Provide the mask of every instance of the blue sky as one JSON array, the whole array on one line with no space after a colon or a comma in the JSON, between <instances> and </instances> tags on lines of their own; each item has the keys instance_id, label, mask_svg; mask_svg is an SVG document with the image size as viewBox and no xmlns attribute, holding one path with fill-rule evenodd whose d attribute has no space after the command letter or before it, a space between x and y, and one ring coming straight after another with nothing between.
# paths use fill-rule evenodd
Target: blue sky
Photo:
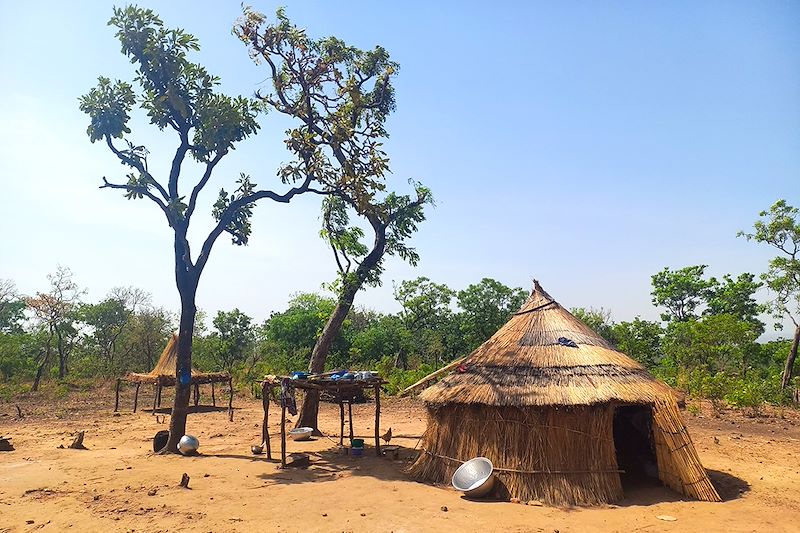
<instances>
[{"instance_id":1,"label":"blue sky","mask_svg":"<svg viewBox=\"0 0 800 533\"><path fill-rule=\"evenodd\" d=\"M487 276L528 289L534 276L565 306L604 307L619 320L658 316L648 297L650 276L662 268L708 263L710 274L763 272L772 251L735 236L778 198L800 203L800 2L385 2L305 2L285 2L288 16L314 36L336 35L361 48L382 44L401 65L397 86L398 109L389 122L390 187L406 192L409 177L431 186L438 202L413 240L422 258L417 269L390 260L382 287L361 293L358 304L393 312L392 282L424 275L458 289ZM115 286L133 285L151 292L156 303L178 309L172 271L171 232L155 207L145 201L128 202L115 191L97 189L102 176L120 177L124 170L101 144L90 145L76 100L102 75L131 80L132 70L107 24L113 2L0 2L0 118L0 210L3 222L0 278L12 278L26 294L46 288L46 277L59 263L70 267L93 301ZM210 312L237 307L260 320L283 307L293 292L317 290L334 276L334 261L317 234L319 197L306 197L288 207L264 203L257 208L251 245L241 249L220 238L201 282L197 304ZM229 31L240 11L239 2L140 2L156 10L169 26L179 26L198 36L203 50L194 58L220 77L227 93L251 95L267 76ZM266 115L261 132L227 157L202 199L207 214L220 186L229 188L240 171L248 172L258 184L281 189L274 170L282 160L282 122ZM164 169L176 142L136 116L131 139L150 148L152 168ZM212 224L208 216L193 221L195 249ZM253 7L269 14L280 4L257 0Z\"/></svg>"}]
</instances>

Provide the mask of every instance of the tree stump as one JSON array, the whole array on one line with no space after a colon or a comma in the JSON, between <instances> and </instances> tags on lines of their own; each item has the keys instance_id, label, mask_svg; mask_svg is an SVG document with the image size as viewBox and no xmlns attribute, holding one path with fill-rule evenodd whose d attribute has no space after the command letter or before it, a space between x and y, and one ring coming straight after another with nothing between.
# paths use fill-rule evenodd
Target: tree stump
<instances>
[{"instance_id":1,"label":"tree stump","mask_svg":"<svg viewBox=\"0 0 800 533\"><path fill-rule=\"evenodd\" d=\"M84 437L84 431L80 431L76 436L73 441L67 448L74 449L87 450L83 443Z\"/></svg>"}]
</instances>

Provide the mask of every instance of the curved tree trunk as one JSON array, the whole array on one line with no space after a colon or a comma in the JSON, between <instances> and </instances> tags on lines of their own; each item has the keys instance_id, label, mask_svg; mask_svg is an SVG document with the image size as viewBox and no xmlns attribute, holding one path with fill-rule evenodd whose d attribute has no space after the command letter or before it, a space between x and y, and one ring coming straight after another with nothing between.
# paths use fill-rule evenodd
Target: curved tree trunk
<instances>
[{"instance_id":1,"label":"curved tree trunk","mask_svg":"<svg viewBox=\"0 0 800 533\"><path fill-rule=\"evenodd\" d=\"M790 351L787 357L781 383L782 389L788 387L791 381L793 371L793 367L798 353L798 346L800 343L800 324L796 328Z\"/></svg>"},{"instance_id":2,"label":"curved tree trunk","mask_svg":"<svg viewBox=\"0 0 800 533\"><path fill-rule=\"evenodd\" d=\"M324 372L326 360L332 345L342 326L353 304L354 297L357 289L349 288L345 294L339 300L333 312L329 318L314 346L309 365L309 372L314 374ZM318 423L319 391L307 390L304 396L296 427L313 427L315 434L319 434Z\"/></svg>"}]
</instances>

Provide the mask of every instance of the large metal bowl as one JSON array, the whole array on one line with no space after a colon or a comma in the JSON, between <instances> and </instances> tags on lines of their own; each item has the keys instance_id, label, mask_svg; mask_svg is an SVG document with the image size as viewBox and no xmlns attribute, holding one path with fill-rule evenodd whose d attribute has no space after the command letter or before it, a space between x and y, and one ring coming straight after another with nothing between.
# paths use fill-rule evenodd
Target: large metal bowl
<instances>
[{"instance_id":1,"label":"large metal bowl","mask_svg":"<svg viewBox=\"0 0 800 533\"><path fill-rule=\"evenodd\" d=\"M199 447L199 441L196 437L187 434L183 436L180 440L178 444L178 449L182 455L192 455L196 453Z\"/></svg>"},{"instance_id":2,"label":"large metal bowl","mask_svg":"<svg viewBox=\"0 0 800 533\"><path fill-rule=\"evenodd\" d=\"M459 467L452 476L452 484L455 489L463 492L465 496L472 498L480 498L490 493L494 485L493 466L491 461L484 457L477 457L466 462Z\"/></svg>"},{"instance_id":3,"label":"large metal bowl","mask_svg":"<svg viewBox=\"0 0 800 533\"><path fill-rule=\"evenodd\" d=\"M289 431L289 436L292 440L297 441L309 440L313 433L313 428L309 427L299 427Z\"/></svg>"}]
</instances>

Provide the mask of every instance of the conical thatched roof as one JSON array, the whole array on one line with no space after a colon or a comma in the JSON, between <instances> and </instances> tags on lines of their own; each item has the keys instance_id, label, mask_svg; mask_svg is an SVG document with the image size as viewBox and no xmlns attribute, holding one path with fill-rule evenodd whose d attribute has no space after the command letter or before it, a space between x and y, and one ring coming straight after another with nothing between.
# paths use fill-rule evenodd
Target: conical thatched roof
<instances>
[{"instance_id":1,"label":"conical thatched roof","mask_svg":"<svg viewBox=\"0 0 800 533\"><path fill-rule=\"evenodd\" d=\"M617 350L553 299L538 283L534 281L534 290L520 310L488 340L468 356L456 371L422 393L421 398L429 404L457 403L502 406L587 405L613 401L632 403L651 403L672 393L669 387L653 378L642 365Z\"/></svg>"}]
</instances>

